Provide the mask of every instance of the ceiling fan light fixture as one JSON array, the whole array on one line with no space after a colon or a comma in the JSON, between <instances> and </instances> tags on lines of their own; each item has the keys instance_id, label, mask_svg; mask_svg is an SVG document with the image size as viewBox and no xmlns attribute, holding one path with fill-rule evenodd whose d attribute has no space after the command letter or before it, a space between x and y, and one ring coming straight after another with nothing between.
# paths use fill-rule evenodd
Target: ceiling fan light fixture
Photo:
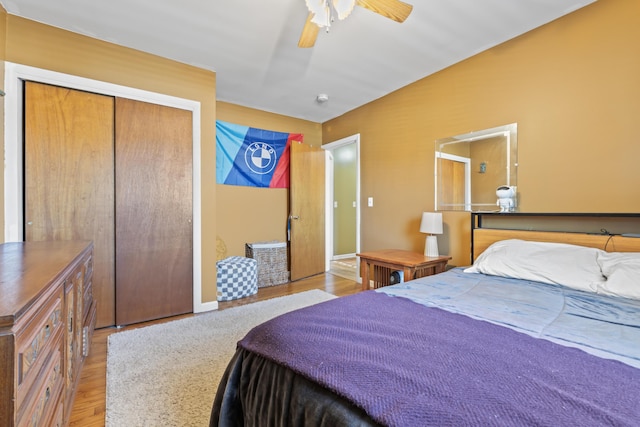
<instances>
[{"instance_id":1,"label":"ceiling fan light fixture","mask_svg":"<svg viewBox=\"0 0 640 427\"><path fill-rule=\"evenodd\" d=\"M315 24L321 28L325 27L329 27L331 23L331 10L329 4L326 0L305 0L306 5L308 9L313 16L311 22Z\"/></svg>"},{"instance_id":2,"label":"ceiling fan light fixture","mask_svg":"<svg viewBox=\"0 0 640 427\"><path fill-rule=\"evenodd\" d=\"M400 0L304 0L309 11L298 43L298 47L303 48L309 48L314 46L320 28L324 28L328 33L335 16L342 20L347 18L356 6L362 7L399 23L404 22L411 12L413 8L413 6Z\"/></svg>"},{"instance_id":3,"label":"ceiling fan light fixture","mask_svg":"<svg viewBox=\"0 0 640 427\"><path fill-rule=\"evenodd\" d=\"M330 27L334 13L337 15L338 19L342 20L348 17L353 10L356 4L356 0L304 0L308 9L313 15L312 22L321 28Z\"/></svg>"},{"instance_id":4,"label":"ceiling fan light fixture","mask_svg":"<svg viewBox=\"0 0 640 427\"><path fill-rule=\"evenodd\" d=\"M338 19L342 20L346 18L350 15L354 8L356 4L356 0L332 0L333 7L338 17Z\"/></svg>"}]
</instances>

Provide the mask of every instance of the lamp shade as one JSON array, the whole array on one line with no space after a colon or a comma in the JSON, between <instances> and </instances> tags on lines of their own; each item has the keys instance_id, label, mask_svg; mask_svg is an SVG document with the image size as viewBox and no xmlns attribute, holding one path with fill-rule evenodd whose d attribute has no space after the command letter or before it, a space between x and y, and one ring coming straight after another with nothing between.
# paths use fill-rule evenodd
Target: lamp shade
<instances>
[{"instance_id":1,"label":"lamp shade","mask_svg":"<svg viewBox=\"0 0 640 427\"><path fill-rule=\"evenodd\" d=\"M420 233L437 234L442 234L443 230L442 213L425 212L422 214L422 218L420 228Z\"/></svg>"}]
</instances>

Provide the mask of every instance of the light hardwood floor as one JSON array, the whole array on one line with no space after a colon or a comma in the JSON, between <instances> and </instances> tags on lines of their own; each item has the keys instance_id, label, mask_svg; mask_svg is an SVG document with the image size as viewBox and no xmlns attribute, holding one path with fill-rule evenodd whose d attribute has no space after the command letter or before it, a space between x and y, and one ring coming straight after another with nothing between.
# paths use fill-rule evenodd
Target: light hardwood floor
<instances>
[{"instance_id":1,"label":"light hardwood floor","mask_svg":"<svg viewBox=\"0 0 640 427\"><path fill-rule=\"evenodd\" d=\"M70 420L70 426L92 426L101 427L105 425L106 396L106 375L107 339L109 335L121 331L191 316L194 314L190 314L119 328L104 328L95 331L90 352L83 367L75 401ZM219 303L219 310L281 296L288 295L314 289L319 289L338 296L343 296L359 292L362 288L358 282L335 275L327 273L287 284L259 289L257 294L252 296L233 301Z\"/></svg>"},{"instance_id":2,"label":"light hardwood floor","mask_svg":"<svg viewBox=\"0 0 640 427\"><path fill-rule=\"evenodd\" d=\"M330 272L336 275L349 279L353 280L357 280L357 259L355 256L350 258L344 258L331 261L330 266Z\"/></svg>"}]
</instances>

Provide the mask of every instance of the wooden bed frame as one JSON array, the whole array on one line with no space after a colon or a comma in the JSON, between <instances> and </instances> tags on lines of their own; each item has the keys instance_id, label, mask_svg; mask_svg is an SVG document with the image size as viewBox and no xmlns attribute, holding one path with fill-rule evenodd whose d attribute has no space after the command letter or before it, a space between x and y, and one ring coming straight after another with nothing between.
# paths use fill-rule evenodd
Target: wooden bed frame
<instances>
[{"instance_id":1,"label":"wooden bed frame","mask_svg":"<svg viewBox=\"0 0 640 427\"><path fill-rule=\"evenodd\" d=\"M564 243L597 248L605 250L609 252L640 252L640 238L626 237L618 235L595 234L568 232L558 232L515 230L481 228L477 228L473 230L473 252L472 256L474 261L482 252L494 242L509 239L517 239L533 241Z\"/></svg>"}]
</instances>

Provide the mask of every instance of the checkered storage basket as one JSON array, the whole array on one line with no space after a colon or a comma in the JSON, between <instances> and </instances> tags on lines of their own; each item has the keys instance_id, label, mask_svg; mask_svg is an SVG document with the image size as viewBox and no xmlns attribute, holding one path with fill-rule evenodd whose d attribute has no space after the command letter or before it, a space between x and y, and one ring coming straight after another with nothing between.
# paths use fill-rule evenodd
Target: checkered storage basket
<instances>
[{"instance_id":1,"label":"checkered storage basket","mask_svg":"<svg viewBox=\"0 0 640 427\"><path fill-rule=\"evenodd\" d=\"M217 301L228 301L256 294L258 289L257 284L257 260L238 256L232 256L217 262Z\"/></svg>"}]
</instances>

